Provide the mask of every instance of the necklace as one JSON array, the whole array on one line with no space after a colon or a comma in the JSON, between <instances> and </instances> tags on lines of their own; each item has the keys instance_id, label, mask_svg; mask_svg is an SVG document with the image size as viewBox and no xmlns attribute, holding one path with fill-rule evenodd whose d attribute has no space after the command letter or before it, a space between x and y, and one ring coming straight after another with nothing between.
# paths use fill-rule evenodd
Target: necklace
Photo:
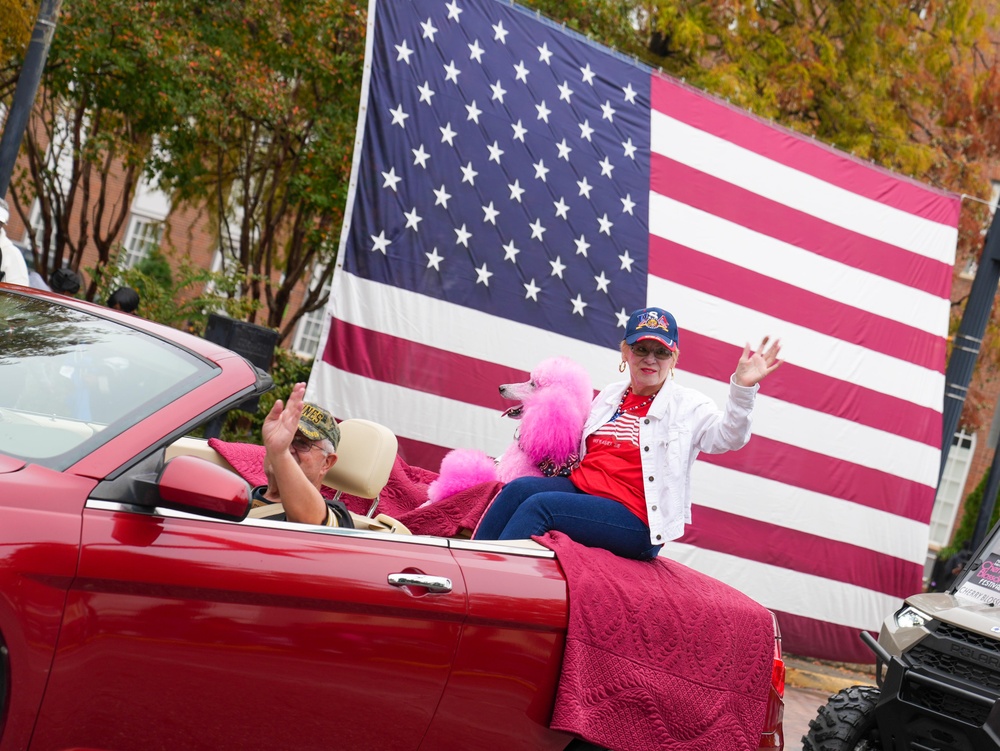
<instances>
[{"instance_id":1,"label":"necklace","mask_svg":"<svg viewBox=\"0 0 1000 751\"><path fill-rule=\"evenodd\" d=\"M624 405L627 398L633 392L630 385L624 392L618 407L610 421L614 421L621 415L628 412L638 412L651 403L660 391L657 391L638 404L625 408Z\"/></svg>"}]
</instances>

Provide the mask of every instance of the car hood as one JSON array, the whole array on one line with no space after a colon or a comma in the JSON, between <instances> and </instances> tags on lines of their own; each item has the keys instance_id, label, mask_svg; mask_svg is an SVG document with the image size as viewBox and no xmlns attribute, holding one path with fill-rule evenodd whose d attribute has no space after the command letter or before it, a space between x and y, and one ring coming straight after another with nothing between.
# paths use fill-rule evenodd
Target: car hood
<instances>
[{"instance_id":1,"label":"car hood","mask_svg":"<svg viewBox=\"0 0 1000 751\"><path fill-rule=\"evenodd\" d=\"M23 468L26 464L23 460L1 454L0 455L0 474L4 474L17 471Z\"/></svg>"}]
</instances>

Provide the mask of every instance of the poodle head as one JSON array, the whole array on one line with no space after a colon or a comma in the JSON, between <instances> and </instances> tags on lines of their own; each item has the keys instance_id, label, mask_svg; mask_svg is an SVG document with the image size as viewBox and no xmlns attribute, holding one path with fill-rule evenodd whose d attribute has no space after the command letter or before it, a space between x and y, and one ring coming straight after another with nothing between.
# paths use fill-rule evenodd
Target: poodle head
<instances>
[{"instance_id":1,"label":"poodle head","mask_svg":"<svg viewBox=\"0 0 1000 751\"><path fill-rule=\"evenodd\" d=\"M582 366L567 357L553 357L542 361L532 370L530 380L522 383L503 384L498 388L503 398L517 402L514 406L505 411L503 415L514 419L521 419L531 404L556 398L574 404L589 405L593 397L593 391L589 376ZM542 395L549 390L549 396Z\"/></svg>"}]
</instances>

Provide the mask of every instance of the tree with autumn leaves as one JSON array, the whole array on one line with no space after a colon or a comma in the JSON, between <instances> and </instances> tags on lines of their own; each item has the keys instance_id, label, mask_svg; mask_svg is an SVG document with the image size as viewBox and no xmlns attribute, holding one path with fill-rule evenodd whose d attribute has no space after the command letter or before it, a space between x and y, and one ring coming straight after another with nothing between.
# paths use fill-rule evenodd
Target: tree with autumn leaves
<instances>
[{"instance_id":1,"label":"tree with autumn leaves","mask_svg":"<svg viewBox=\"0 0 1000 751\"><path fill-rule=\"evenodd\" d=\"M43 275L65 263L78 268L86 244L96 247L99 258L88 296L99 288L102 275L113 271L120 237L141 175L156 179L177 204L186 202L207 212L242 299L267 304L267 318L258 322L289 334L300 316L325 304L322 285L332 272L350 169L364 49L364 14L355 5L337 0L210 0L202 3L185 0L65 0L24 149L26 165L15 175L11 201L25 223L36 197L42 230L35 263ZM306 276L313 280L301 309L288 315L291 290ZM248 317L253 321L260 306L250 305Z\"/></svg>"}]
</instances>

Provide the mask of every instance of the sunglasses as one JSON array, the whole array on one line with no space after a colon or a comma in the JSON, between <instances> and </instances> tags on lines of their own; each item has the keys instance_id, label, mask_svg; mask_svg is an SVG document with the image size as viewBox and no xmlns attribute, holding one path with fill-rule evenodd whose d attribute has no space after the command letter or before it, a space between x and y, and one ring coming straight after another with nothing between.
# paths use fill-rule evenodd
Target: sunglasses
<instances>
[{"instance_id":1,"label":"sunglasses","mask_svg":"<svg viewBox=\"0 0 1000 751\"><path fill-rule=\"evenodd\" d=\"M318 449L322 450L318 443L309 440L302 437L297 437L290 443L290 449L298 454L305 454L314 449Z\"/></svg>"},{"instance_id":2,"label":"sunglasses","mask_svg":"<svg viewBox=\"0 0 1000 751\"><path fill-rule=\"evenodd\" d=\"M657 360L666 360L671 358L675 353L661 346L654 349L643 343L630 345L631 350L634 355L639 358L646 358L652 353Z\"/></svg>"}]
</instances>

